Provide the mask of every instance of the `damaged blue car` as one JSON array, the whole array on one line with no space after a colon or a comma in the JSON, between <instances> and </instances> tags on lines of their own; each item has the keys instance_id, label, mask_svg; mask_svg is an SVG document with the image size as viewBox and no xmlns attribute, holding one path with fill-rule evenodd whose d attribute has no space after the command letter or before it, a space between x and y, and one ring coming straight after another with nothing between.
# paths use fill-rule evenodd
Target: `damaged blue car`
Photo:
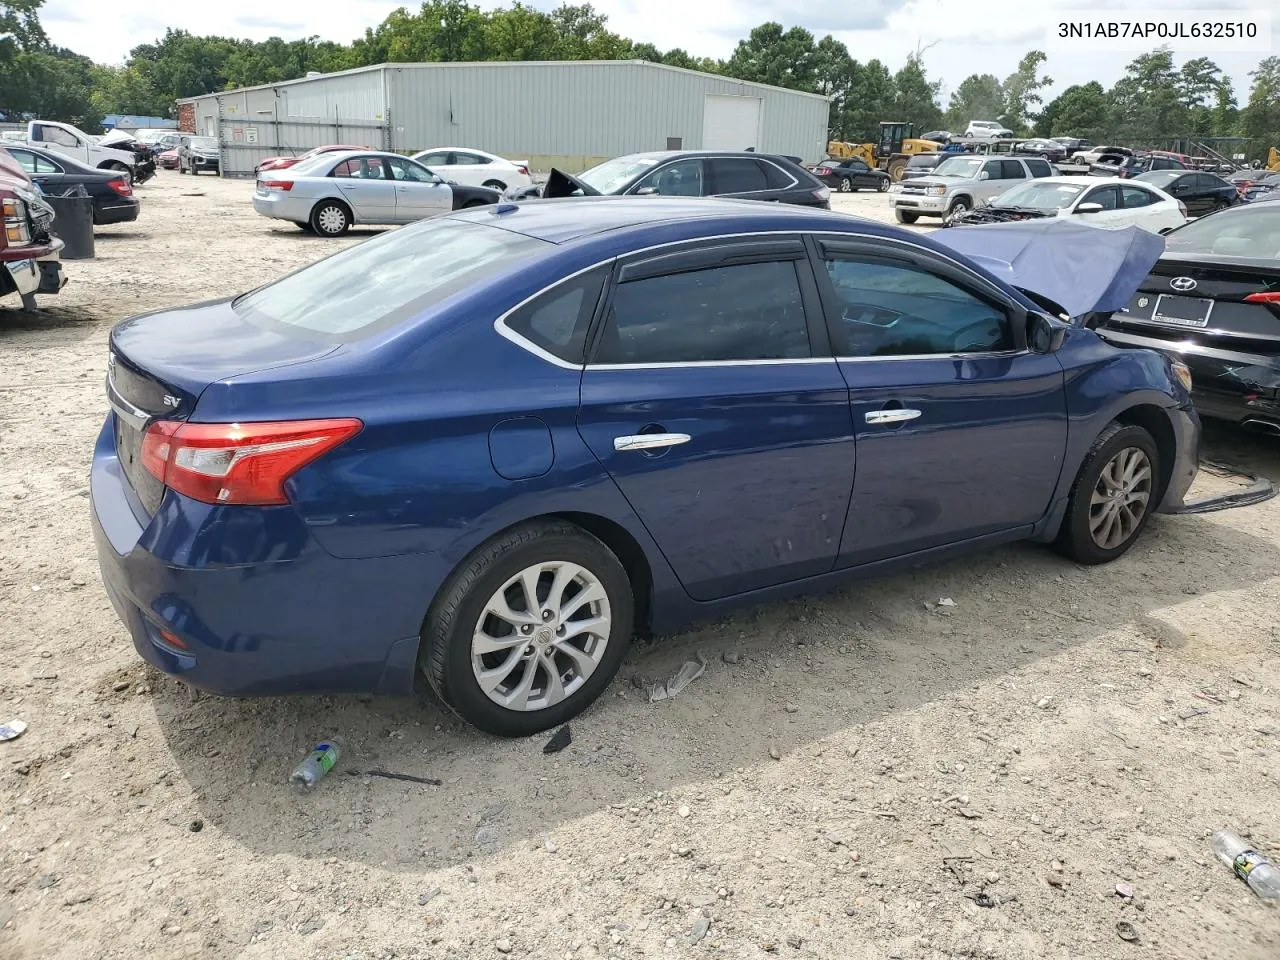
<instances>
[{"instance_id":1,"label":"damaged blue car","mask_svg":"<svg viewBox=\"0 0 1280 960\"><path fill-rule=\"evenodd\" d=\"M738 201L651 197L538 201L437 218L374 238L244 295L126 320L110 336L109 412L94 451L91 491L98 552L108 592L144 659L202 689L238 695L341 691L408 693L421 680L465 720L499 735L529 735L576 716L610 684L637 629L661 632L750 603L1019 539L1041 541L1082 564L1106 563L1125 554L1155 512L1179 512L1196 473L1199 424L1190 402L1186 367L1155 351L1114 348L1071 318L1127 299L1150 267L1144 252L1098 258L1096 235L1042 239L1058 245L1047 261L1014 242L975 258L928 237L827 212ZM962 244L979 229L947 231Z\"/></svg>"}]
</instances>

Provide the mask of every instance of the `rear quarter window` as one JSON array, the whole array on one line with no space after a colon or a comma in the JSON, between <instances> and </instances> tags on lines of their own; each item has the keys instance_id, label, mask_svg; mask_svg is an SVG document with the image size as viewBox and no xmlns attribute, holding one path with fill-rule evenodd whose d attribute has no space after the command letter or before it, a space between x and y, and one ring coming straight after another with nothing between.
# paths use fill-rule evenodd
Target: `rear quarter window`
<instances>
[{"instance_id":1,"label":"rear quarter window","mask_svg":"<svg viewBox=\"0 0 1280 960\"><path fill-rule=\"evenodd\" d=\"M530 259L553 246L545 241L471 222L446 218L424 221L375 238L335 254L235 300L232 307L245 321L306 338L338 343L366 336L399 323L520 261Z\"/></svg>"},{"instance_id":2,"label":"rear quarter window","mask_svg":"<svg viewBox=\"0 0 1280 960\"><path fill-rule=\"evenodd\" d=\"M587 332L605 281L607 270L600 268L566 281L534 298L508 315L505 320L506 327L539 348L566 362L580 364L584 361Z\"/></svg>"}]
</instances>

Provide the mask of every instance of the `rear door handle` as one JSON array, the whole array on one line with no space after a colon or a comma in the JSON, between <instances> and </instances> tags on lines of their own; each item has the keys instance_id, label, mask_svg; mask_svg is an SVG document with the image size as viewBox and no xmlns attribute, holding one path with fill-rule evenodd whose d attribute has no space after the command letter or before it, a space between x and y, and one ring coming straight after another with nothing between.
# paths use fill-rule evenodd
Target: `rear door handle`
<instances>
[{"instance_id":1,"label":"rear door handle","mask_svg":"<svg viewBox=\"0 0 1280 960\"><path fill-rule=\"evenodd\" d=\"M902 408L893 408L871 411L866 411L865 416L865 421L870 424L888 424L899 423L913 420L921 416L921 410Z\"/></svg>"},{"instance_id":2,"label":"rear door handle","mask_svg":"<svg viewBox=\"0 0 1280 960\"><path fill-rule=\"evenodd\" d=\"M687 443L691 440L691 435L680 433L652 433L627 436L615 437L614 442L614 449L618 452L664 448Z\"/></svg>"}]
</instances>

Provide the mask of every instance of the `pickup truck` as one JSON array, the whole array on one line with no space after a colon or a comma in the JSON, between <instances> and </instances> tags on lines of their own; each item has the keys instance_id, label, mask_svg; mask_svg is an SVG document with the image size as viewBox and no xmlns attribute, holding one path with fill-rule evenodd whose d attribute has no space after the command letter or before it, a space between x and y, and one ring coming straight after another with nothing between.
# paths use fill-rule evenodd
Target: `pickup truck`
<instances>
[{"instance_id":1,"label":"pickup truck","mask_svg":"<svg viewBox=\"0 0 1280 960\"><path fill-rule=\"evenodd\" d=\"M39 120L29 122L25 141L31 145L67 156L91 167L133 173L137 158L132 150L101 146L94 137L69 124L51 121Z\"/></svg>"},{"instance_id":2,"label":"pickup truck","mask_svg":"<svg viewBox=\"0 0 1280 960\"><path fill-rule=\"evenodd\" d=\"M0 300L14 293L18 294L24 309L35 309L35 293L58 293L65 282L60 263L63 241L50 235L49 229L53 219L53 210L38 194L34 185L19 165L4 150L0 149L0 273Z\"/></svg>"}]
</instances>

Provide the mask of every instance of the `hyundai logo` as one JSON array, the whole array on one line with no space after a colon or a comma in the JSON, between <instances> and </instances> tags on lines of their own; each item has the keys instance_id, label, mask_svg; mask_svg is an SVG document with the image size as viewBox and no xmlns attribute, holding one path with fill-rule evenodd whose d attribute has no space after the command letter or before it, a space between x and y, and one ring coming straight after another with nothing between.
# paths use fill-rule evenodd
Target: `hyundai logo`
<instances>
[{"instance_id":1,"label":"hyundai logo","mask_svg":"<svg viewBox=\"0 0 1280 960\"><path fill-rule=\"evenodd\" d=\"M1188 292L1194 290L1198 285L1196 280L1190 277L1184 276L1174 278L1170 282L1171 289L1181 292Z\"/></svg>"}]
</instances>

